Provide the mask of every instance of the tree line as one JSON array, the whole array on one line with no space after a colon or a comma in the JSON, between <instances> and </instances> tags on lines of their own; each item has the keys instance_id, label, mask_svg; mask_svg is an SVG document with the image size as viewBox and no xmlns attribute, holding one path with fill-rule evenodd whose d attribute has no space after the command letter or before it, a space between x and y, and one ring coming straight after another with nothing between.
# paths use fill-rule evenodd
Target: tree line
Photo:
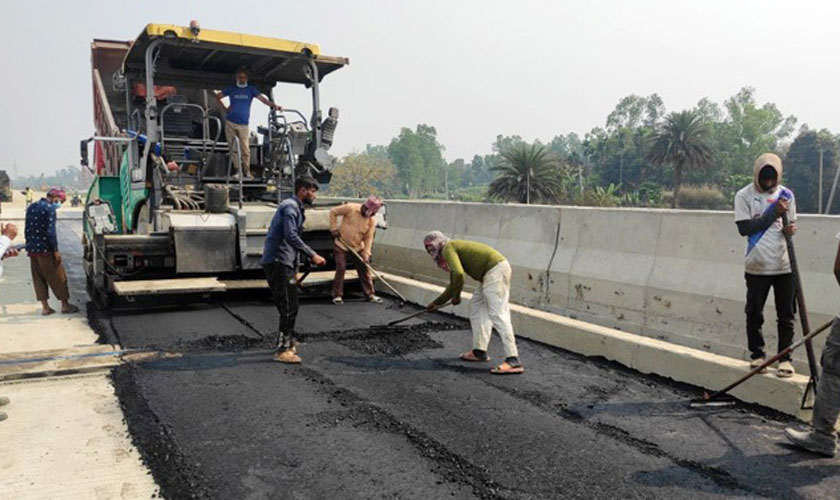
<instances>
[{"instance_id":1,"label":"tree line","mask_svg":"<svg viewBox=\"0 0 840 500\"><path fill-rule=\"evenodd\" d=\"M730 209L735 191L751 182L753 160L763 152L775 152L784 160L784 183L795 191L800 212L840 213L840 194L836 186L840 178L840 140L832 132L798 125L797 117L783 114L773 102L758 103L753 88L746 86L720 104L703 97L690 109L669 112L658 94L646 96L630 95L620 100L603 125L581 136L573 132L553 137L549 142L527 141L519 136L497 136L488 155L476 155L468 162L461 158L448 163L434 127L423 124L404 129L386 145L369 145L363 152L351 154L339 161L329 191L335 194L362 196L372 192L396 198L443 198L459 200L533 203Z\"/></svg>"}]
</instances>

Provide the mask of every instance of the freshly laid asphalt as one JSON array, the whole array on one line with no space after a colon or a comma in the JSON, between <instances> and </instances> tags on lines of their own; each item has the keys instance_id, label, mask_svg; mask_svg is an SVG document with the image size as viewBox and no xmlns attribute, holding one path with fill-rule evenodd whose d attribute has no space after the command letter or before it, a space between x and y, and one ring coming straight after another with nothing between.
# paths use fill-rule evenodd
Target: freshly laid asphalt
<instances>
[{"instance_id":1,"label":"freshly laid asphalt","mask_svg":"<svg viewBox=\"0 0 840 500\"><path fill-rule=\"evenodd\" d=\"M783 417L747 407L697 411L686 406L699 390L636 373L604 360L586 358L530 341L518 340L526 374L503 377L489 375L490 364L470 364L457 360L457 354L471 347L468 323L442 314L427 315L389 332L370 328L414 311L413 306L375 305L351 299L339 307L317 298L304 300L297 325L308 337L300 352L305 363L293 367L271 361L271 347L278 314L266 297L257 295L189 305L96 311L91 305L89 318L104 342L118 342L125 348L148 347L181 353L180 357L123 365L112 374L131 434L166 498L261 499L409 499L468 498L503 499L606 498L837 498L840 487L840 459L823 459L785 445L781 430L792 423ZM72 280L78 282L78 254L64 250ZM489 352L497 363L503 356L495 336Z\"/></svg>"}]
</instances>

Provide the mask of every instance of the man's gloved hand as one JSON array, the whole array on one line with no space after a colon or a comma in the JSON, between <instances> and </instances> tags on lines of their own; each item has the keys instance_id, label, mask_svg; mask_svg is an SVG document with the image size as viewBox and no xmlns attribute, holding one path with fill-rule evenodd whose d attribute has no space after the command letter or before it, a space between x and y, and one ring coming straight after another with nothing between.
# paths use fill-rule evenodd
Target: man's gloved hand
<instances>
[{"instance_id":1,"label":"man's gloved hand","mask_svg":"<svg viewBox=\"0 0 840 500\"><path fill-rule=\"evenodd\" d=\"M321 256L319 254L315 253L310 259L313 265L317 266L321 266L326 264L326 260Z\"/></svg>"},{"instance_id":2,"label":"man's gloved hand","mask_svg":"<svg viewBox=\"0 0 840 500\"><path fill-rule=\"evenodd\" d=\"M461 300L460 296L456 297L455 297L451 300L451 304L453 305L457 305L460 304Z\"/></svg>"},{"instance_id":3,"label":"man's gloved hand","mask_svg":"<svg viewBox=\"0 0 840 500\"><path fill-rule=\"evenodd\" d=\"M427 312L431 312L437 309L437 306L432 302L427 305L425 309Z\"/></svg>"},{"instance_id":4,"label":"man's gloved hand","mask_svg":"<svg viewBox=\"0 0 840 500\"><path fill-rule=\"evenodd\" d=\"M362 250L360 253L360 257L362 258L364 262L369 262L371 257L371 253L370 252L366 250Z\"/></svg>"}]
</instances>

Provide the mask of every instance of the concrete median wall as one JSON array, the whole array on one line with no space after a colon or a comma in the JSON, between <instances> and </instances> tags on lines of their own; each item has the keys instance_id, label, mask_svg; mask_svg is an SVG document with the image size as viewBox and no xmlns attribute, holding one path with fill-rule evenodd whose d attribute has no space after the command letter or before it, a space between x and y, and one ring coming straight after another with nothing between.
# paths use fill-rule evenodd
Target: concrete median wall
<instances>
[{"instance_id":1,"label":"concrete median wall","mask_svg":"<svg viewBox=\"0 0 840 500\"><path fill-rule=\"evenodd\" d=\"M480 241L492 245L506 255L513 267L512 302L726 356L743 359L747 354L744 315L745 290L743 265L744 239L738 235L730 212L509 205L408 201L388 201L387 213L389 229L377 233L373 256L379 268L395 274L443 285L449 277L435 266L422 247L422 238L429 230L438 229L454 238ZM840 216L803 216L798 221L799 231L795 240L812 327L818 326L840 312L840 291L832 273ZM771 294L765 313L765 335L769 352L776 348L775 313ZM799 371L807 370L803 350L794 357Z\"/></svg>"}]
</instances>

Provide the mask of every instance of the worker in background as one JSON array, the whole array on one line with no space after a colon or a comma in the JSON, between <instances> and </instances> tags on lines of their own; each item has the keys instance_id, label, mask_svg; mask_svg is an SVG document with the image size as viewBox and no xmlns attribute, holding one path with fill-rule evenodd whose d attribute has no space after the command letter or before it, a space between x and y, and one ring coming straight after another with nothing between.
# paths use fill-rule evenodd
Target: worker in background
<instances>
[{"instance_id":1,"label":"worker in background","mask_svg":"<svg viewBox=\"0 0 840 500\"><path fill-rule=\"evenodd\" d=\"M216 93L215 96L220 105L226 112L226 118L225 131L231 157L236 158L237 151L234 144L235 138L239 139L241 150L241 165L238 165L240 175L244 173L245 178L252 179L250 168L250 158L249 123L251 104L254 97L275 110L282 111L282 107L274 103L255 86L248 83L247 68L241 67L236 70L235 83ZM222 100L226 96L231 104L227 107Z\"/></svg>"},{"instance_id":2,"label":"worker in background","mask_svg":"<svg viewBox=\"0 0 840 500\"><path fill-rule=\"evenodd\" d=\"M19 251L11 247L11 242L17 235L17 227L13 224L9 223L4 225L0 223L0 277L2 277L3 271L3 265L2 260L10 257L14 257L18 255ZM0 396L0 406L4 406L10 403L9 397ZM8 417L5 412L0 412L0 421L6 420Z\"/></svg>"},{"instance_id":3,"label":"worker in background","mask_svg":"<svg viewBox=\"0 0 840 500\"><path fill-rule=\"evenodd\" d=\"M478 242L462 240L451 240L439 231L432 231L425 236L424 245L427 252L431 255L438 267L450 274L450 283L443 293L425 308L431 312L451 300L452 304L457 305L461 300L461 296L466 274L479 282L473 294L470 306L470 322L473 334L473 349L460 355L460 359L469 362L486 362L490 360L487 350L493 328L497 331L502 341L506 359L490 371L494 374L522 374L524 370L519 358L510 316L509 299L511 279L511 266L503 255L488 245Z\"/></svg>"},{"instance_id":4,"label":"worker in background","mask_svg":"<svg viewBox=\"0 0 840 500\"><path fill-rule=\"evenodd\" d=\"M821 359L822 373L819 378L813 410L812 429L805 431L800 431L793 428L785 428L785 435L790 442L799 447L830 457L834 457L836 453L836 433L835 428L840 410L840 315L834 321L822 353ZM838 245L834 266L834 273L836 280L840 285L840 245ZM840 240L840 232L835 236Z\"/></svg>"},{"instance_id":5,"label":"worker in background","mask_svg":"<svg viewBox=\"0 0 840 500\"><path fill-rule=\"evenodd\" d=\"M34 197L34 192L28 185L23 192L22 194L24 194L25 198L25 208L27 208L32 204Z\"/></svg>"},{"instance_id":6,"label":"worker in background","mask_svg":"<svg viewBox=\"0 0 840 500\"><path fill-rule=\"evenodd\" d=\"M296 178L294 187L295 195L285 200L279 205L268 230L261 262L280 317L279 322L276 352L273 359L280 362L294 364L301 363L301 358L296 354L303 337L294 329L298 310L298 294L296 276L299 254L303 254L316 266L322 266L327 262L302 240L301 234L305 218L305 207L314 203L319 187L316 180L309 176Z\"/></svg>"},{"instance_id":7,"label":"worker in background","mask_svg":"<svg viewBox=\"0 0 840 500\"><path fill-rule=\"evenodd\" d=\"M382 200L375 196L370 196L364 204L354 203L348 203L332 208L329 213L330 225L330 231L334 238L334 252L336 268L333 286L333 304L343 304L344 280L348 255L352 261L360 280L363 292L368 302L382 303L382 299L375 295L373 277L367 268L366 263L370 261L376 225L374 217L383 204ZM337 221L338 216L342 216L342 222L338 226ZM357 259L357 253L362 260ZM351 246L349 250L345 244ZM350 249L356 252L355 255Z\"/></svg>"},{"instance_id":8,"label":"worker in background","mask_svg":"<svg viewBox=\"0 0 840 500\"><path fill-rule=\"evenodd\" d=\"M55 187L50 189L45 197L30 205L26 211L25 226L26 248L29 257L32 277L37 300L41 302L43 315L49 315L56 312L49 305L49 288L53 293L62 303L61 312L67 314L78 312L79 308L69 302L69 293L66 274L58 247L56 225L56 211L66 199L65 191Z\"/></svg>"},{"instance_id":9,"label":"worker in background","mask_svg":"<svg viewBox=\"0 0 840 500\"><path fill-rule=\"evenodd\" d=\"M795 234L796 207L792 192L781 185L782 163L777 155L770 153L759 155L754 164L754 181L736 193L734 205L735 222L741 235L747 237L745 262L746 300L746 328L752 368L756 368L765 362L765 345L762 333L763 311L770 288L773 288L777 315L778 353L790 346L794 335L794 319L795 281L792 274L785 236ZM776 375L783 378L793 377L794 369L789 355L780 359ZM788 213L789 224L783 228L781 216Z\"/></svg>"}]
</instances>

